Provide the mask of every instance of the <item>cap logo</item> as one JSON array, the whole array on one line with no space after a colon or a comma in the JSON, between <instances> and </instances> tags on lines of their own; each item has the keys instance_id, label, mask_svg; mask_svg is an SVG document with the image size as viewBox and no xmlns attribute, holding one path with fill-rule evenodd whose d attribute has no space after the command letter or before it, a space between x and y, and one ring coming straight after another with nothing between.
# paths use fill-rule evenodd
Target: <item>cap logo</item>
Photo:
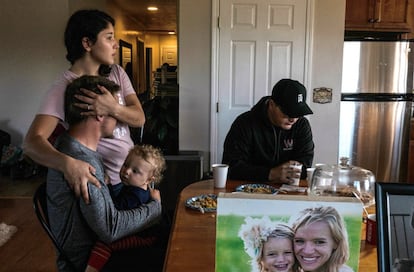
<instances>
[{"instance_id":1,"label":"cap logo","mask_svg":"<svg viewBox=\"0 0 414 272\"><path fill-rule=\"evenodd\" d=\"M303 95L302 94L298 94L298 97L297 102L299 103L303 102Z\"/></svg>"}]
</instances>

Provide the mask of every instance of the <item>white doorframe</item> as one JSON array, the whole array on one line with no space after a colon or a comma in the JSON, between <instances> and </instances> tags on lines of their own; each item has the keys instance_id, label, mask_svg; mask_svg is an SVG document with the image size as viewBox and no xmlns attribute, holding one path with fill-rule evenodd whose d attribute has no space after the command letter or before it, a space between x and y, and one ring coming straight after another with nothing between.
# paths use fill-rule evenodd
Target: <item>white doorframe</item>
<instances>
[{"instance_id":1,"label":"white doorframe","mask_svg":"<svg viewBox=\"0 0 414 272\"><path fill-rule=\"evenodd\" d=\"M219 26L218 28L219 20L218 21L219 12L220 0L212 0L212 25L211 30L212 28L211 63L211 93L210 126L210 164L219 163L217 156L217 146L218 142L217 127L217 114L218 92L218 67L219 45Z\"/></svg>"},{"instance_id":2,"label":"white doorframe","mask_svg":"<svg viewBox=\"0 0 414 272\"><path fill-rule=\"evenodd\" d=\"M211 63L211 96L210 119L210 163L217 163L221 162L221 158L217 158L218 133L217 126L217 115L218 91L218 70L219 42L220 33L219 30L219 12L220 0L212 0L212 26ZM313 39L314 17L314 10L315 0L307 0L307 20L305 48L305 69L304 74L305 82L302 83L308 87L308 92L310 93L312 69L312 59Z\"/></svg>"},{"instance_id":3,"label":"white doorframe","mask_svg":"<svg viewBox=\"0 0 414 272\"><path fill-rule=\"evenodd\" d=\"M309 98L311 95L311 91L310 89L312 85L311 78L312 80L312 69L313 57L312 59L313 43L314 32L315 2L317 0L308 0L307 5L307 20L306 35L307 35L305 43L306 44L305 51L305 62L304 81L303 83L306 87L307 85L308 93L307 97Z\"/></svg>"}]
</instances>

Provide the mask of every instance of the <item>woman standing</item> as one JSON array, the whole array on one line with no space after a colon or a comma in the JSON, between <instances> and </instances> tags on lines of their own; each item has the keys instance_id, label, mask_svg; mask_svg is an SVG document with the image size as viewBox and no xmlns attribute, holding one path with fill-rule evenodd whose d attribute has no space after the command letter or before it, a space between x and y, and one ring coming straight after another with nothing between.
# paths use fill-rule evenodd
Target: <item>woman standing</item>
<instances>
[{"instance_id":1,"label":"woman standing","mask_svg":"<svg viewBox=\"0 0 414 272\"><path fill-rule=\"evenodd\" d=\"M129 150L133 145L130 135L129 126L136 127L144 126L145 118L143 110L130 81L128 76L122 68L114 63L119 45L115 38L114 28L115 22L113 18L104 12L96 10L79 10L72 15L67 24L64 35L64 40L67 52L66 59L70 62L71 66L59 76L46 95L40 108L31 125L24 141L24 150L27 155L40 164L63 172L66 180L73 189L76 195L82 195L86 202L89 202L87 186L88 181L99 187L99 183L94 176L95 169L86 162L74 159L57 151L48 140L59 123L64 124L65 119L63 105L64 92L68 83L83 75L105 75L121 87L120 94L116 100L104 87L99 87L104 95L98 95L86 90L84 92L85 96L78 96L79 102L77 106L83 109L85 115L109 115L117 119L118 123L111 139L102 139L99 144L98 151L102 155L107 173L115 190L121 188L119 172L123 162Z\"/></svg>"}]
</instances>

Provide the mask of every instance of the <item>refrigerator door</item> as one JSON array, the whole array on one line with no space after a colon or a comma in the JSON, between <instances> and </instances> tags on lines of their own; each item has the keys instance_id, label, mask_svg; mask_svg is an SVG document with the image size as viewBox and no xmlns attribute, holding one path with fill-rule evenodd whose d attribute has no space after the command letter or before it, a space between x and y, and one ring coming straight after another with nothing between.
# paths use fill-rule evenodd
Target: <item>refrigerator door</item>
<instances>
[{"instance_id":1,"label":"refrigerator door","mask_svg":"<svg viewBox=\"0 0 414 272\"><path fill-rule=\"evenodd\" d=\"M349 157L351 164L373 171L377 181L392 182L406 182L407 176L408 151L409 145L409 135L412 101L391 102L393 101L372 102L362 101L342 101L340 112L340 129L339 152L340 157Z\"/></svg>"},{"instance_id":2,"label":"refrigerator door","mask_svg":"<svg viewBox=\"0 0 414 272\"><path fill-rule=\"evenodd\" d=\"M346 41L344 44L343 65L342 88L342 93L402 93L411 92L411 85L407 80L409 66L408 64L409 60L408 56L410 51L409 42L403 41L394 42L376 41Z\"/></svg>"},{"instance_id":3,"label":"refrigerator door","mask_svg":"<svg viewBox=\"0 0 414 272\"><path fill-rule=\"evenodd\" d=\"M410 43L403 41L394 42L374 41L345 41L344 46L343 71L341 96L340 123L339 156L349 157L352 164L372 171L378 181L393 182L406 182L407 176L407 168L412 98L412 65L409 65L410 55Z\"/></svg>"}]
</instances>

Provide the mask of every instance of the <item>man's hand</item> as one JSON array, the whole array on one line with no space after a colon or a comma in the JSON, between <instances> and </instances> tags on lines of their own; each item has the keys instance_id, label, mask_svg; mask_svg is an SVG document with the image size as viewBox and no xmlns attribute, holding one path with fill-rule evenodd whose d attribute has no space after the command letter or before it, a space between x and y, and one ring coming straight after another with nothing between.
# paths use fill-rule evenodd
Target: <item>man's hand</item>
<instances>
[{"instance_id":1,"label":"man's hand","mask_svg":"<svg viewBox=\"0 0 414 272\"><path fill-rule=\"evenodd\" d=\"M293 178L301 177L300 176L301 172L297 169L292 168L290 165L295 163L299 163L299 162L291 160L282 164L271 169L269 173L269 181L274 181L280 183L284 183L289 184L293 183Z\"/></svg>"},{"instance_id":2,"label":"man's hand","mask_svg":"<svg viewBox=\"0 0 414 272\"><path fill-rule=\"evenodd\" d=\"M77 197L81 197L84 199L85 203L89 204L89 196L87 184L89 182L93 184L99 188L101 188L101 184L95 176L95 169L88 163L83 161L70 158L67 162L65 166L64 176L68 183L71 188L74 192Z\"/></svg>"}]
</instances>

